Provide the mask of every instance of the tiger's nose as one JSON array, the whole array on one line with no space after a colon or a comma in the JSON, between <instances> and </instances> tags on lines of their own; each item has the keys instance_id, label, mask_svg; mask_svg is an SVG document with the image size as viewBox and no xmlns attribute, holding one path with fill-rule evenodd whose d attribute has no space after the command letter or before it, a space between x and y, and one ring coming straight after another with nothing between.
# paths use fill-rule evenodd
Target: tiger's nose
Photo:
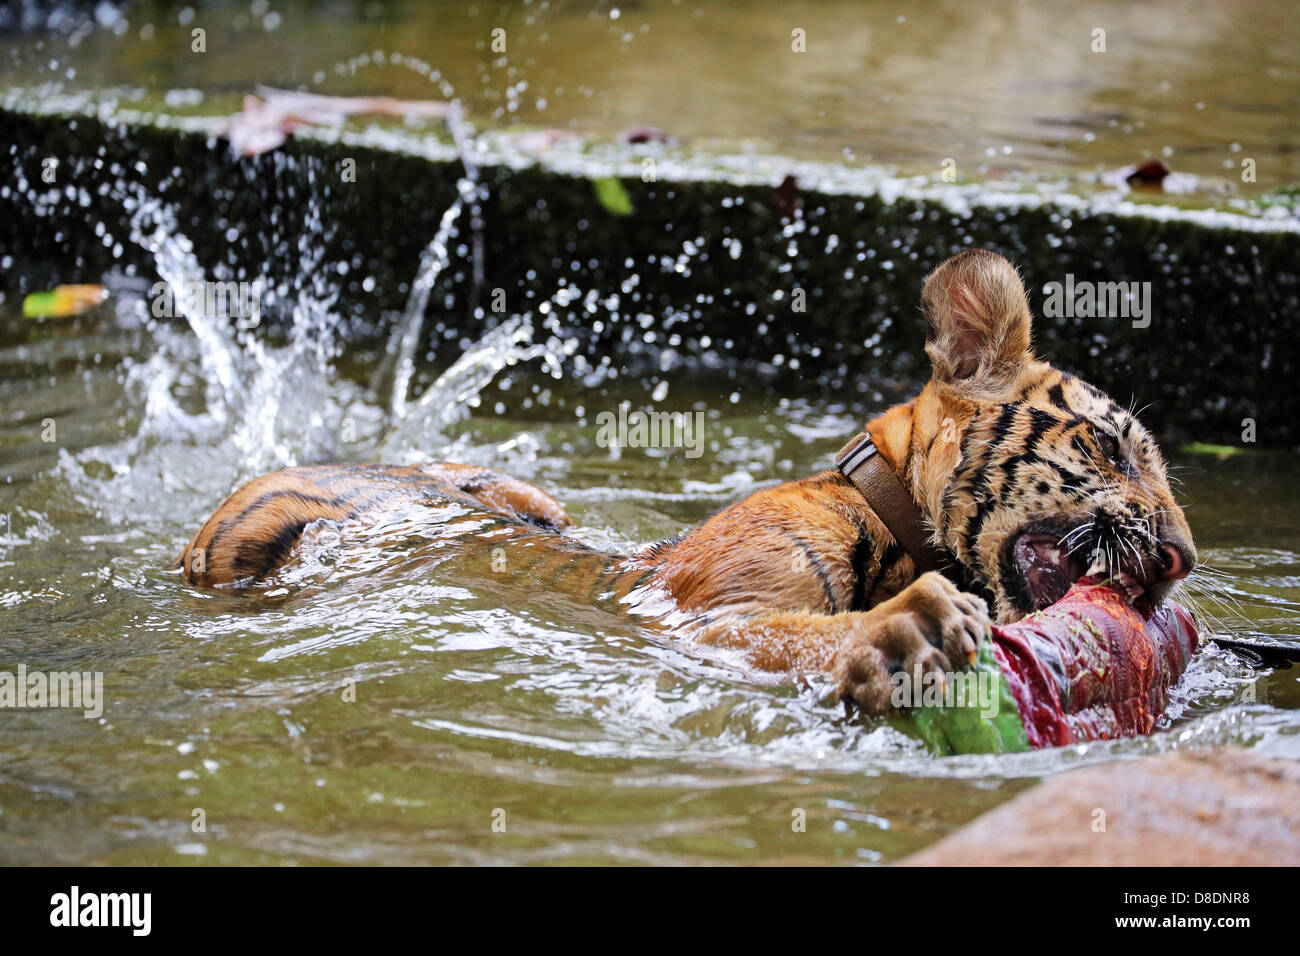
<instances>
[{"instance_id":1,"label":"tiger's nose","mask_svg":"<svg viewBox=\"0 0 1300 956\"><path fill-rule=\"evenodd\" d=\"M1162 579L1172 581L1187 577L1196 563L1195 551L1189 546L1169 544L1164 544L1161 549L1165 559L1165 567L1159 571Z\"/></svg>"}]
</instances>

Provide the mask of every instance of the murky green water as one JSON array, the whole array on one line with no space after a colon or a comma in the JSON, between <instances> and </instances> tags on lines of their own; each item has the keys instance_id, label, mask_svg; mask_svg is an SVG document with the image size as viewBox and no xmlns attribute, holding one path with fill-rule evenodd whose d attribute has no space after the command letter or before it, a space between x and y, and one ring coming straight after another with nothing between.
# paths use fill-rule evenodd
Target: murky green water
<instances>
[{"instance_id":1,"label":"murky green water","mask_svg":"<svg viewBox=\"0 0 1300 956\"><path fill-rule=\"evenodd\" d=\"M170 564L199 523L240 482L281 465L322 461L463 461L501 466L554 492L578 522L581 541L617 552L681 531L761 485L819 470L873 408L785 398L746 382L724 352L683 356L670 330L646 326L608 289L537 290L542 307L478 341L458 340L462 304L416 302L397 327L427 313L437 352L418 356L405 409L379 347L341 341L329 298L342 273L311 235L277 237L302 253L295 275L274 275L281 340L199 314L156 320L139 292L124 292L82 319L36 322L0 300L0 670L103 672L106 701L100 720L66 709L0 709L0 863L879 862L919 849L1044 776L1087 762L1227 743L1300 759L1300 693L1294 669L1262 673L1212 645L1195 660L1162 727L1152 738L1013 756L932 759L905 735L820 704L817 689L772 687L658 641L623 616L461 559L457 542L490 534L452 510L413 536L317 541L279 586L244 595L188 589ZM776 4L716 4L572 5L428 5L410 2L376 15L348 4L296 10L219 3L183 23L172 5L133 4L76 40L29 32L0 36L0 84L125 89L125 99L226 113L254 82L414 97L431 96L428 79L375 62L334 70L365 51L396 50L437 63L477 124L573 126L605 132L650 123L692 140L751 141L757 149L928 168L950 154L988 174L1118 165L1171 148L1177 166L1206 175L1258 156L1260 187L1295 180L1296 33L1279 25L1282 4L1195 5L1196 17L1103 5L817 5L795 18ZM1171 454L1203 559L1220 573L1201 576L1209 629L1253 640L1300 640L1300 457L1286 453L1216 457ZM596 414L631 406L705 413L705 453L625 449L617 460L597 444ZM141 244L171 283L205 279L159 203L123 181L140 221L112 241ZM625 332L608 355L572 347L579 324L613 322ZM209 54L184 54L194 27L207 26ZM486 50L499 21L508 29L508 58ZM1109 29L1105 60L1087 49L1095 25ZM788 53L792 28L807 29L808 54ZM463 266L463 236L449 247Z\"/></svg>"},{"instance_id":2,"label":"murky green water","mask_svg":"<svg viewBox=\"0 0 1300 956\"><path fill-rule=\"evenodd\" d=\"M1051 176L1077 169L1112 169L1160 156L1177 169L1229 183L1246 195L1300 180L1300 144L1294 119L1300 106L1300 41L1291 4L1277 0L1174 0L1154 9L1117 0L1091 3L935 0L894 3L825 2L793 5L775 0L621 2L441 3L406 0L383 4L147 3L100 5L100 27L84 27L76 17L62 16L63 35L20 33L0 37L0 86L109 90L152 107L219 115L235 111L257 82L343 95L381 92L408 98L459 96L479 128L519 124L608 136L633 127L658 126L686 145L731 149L741 142L761 153L897 166L909 173L937 173L948 158L964 178L996 178L1013 171ZM441 73L438 83L394 62L397 56L419 58ZM1256 181L1243 183L1241 162L1255 160ZM194 30L204 30L204 52L195 52ZM1105 31L1105 52L1094 51L1097 30ZM801 30L806 52L792 51Z\"/></svg>"},{"instance_id":3,"label":"murky green water","mask_svg":"<svg viewBox=\"0 0 1300 956\"><path fill-rule=\"evenodd\" d=\"M840 862L892 860L929 843L1043 776L1088 761L1229 742L1300 757L1300 692L1293 669L1255 677L1236 657L1210 648L1182 683L1169 725L1149 739L1008 757L932 759L899 733L817 704L815 692L765 686L656 642L621 617L459 566L449 538L465 528L428 529L421 539L318 548L289 586L252 596L190 590L169 566L202 517L239 481L284 461L379 458L385 403L363 387L373 359L345 353L334 370L307 362L279 374L279 386L245 375L259 398L239 410L206 395L202 352L184 323L139 323L140 302L66 322L36 325L6 306L0 330L0 440L0 669L103 671L106 701L100 721L66 710L0 711L0 859L7 863L492 862ZM588 543L620 550L681 530L759 485L823 467L865 409L781 401L742 391L726 398L702 376L552 378L534 360L503 369L456 414L455 383L425 375L415 385L440 397L436 419L413 413L383 455L500 463L558 493ZM1203 556L1219 570L1222 625L1242 635L1300 638L1300 531L1293 518L1300 459L1283 455L1226 460L1174 456ZM595 413L625 400L644 406L706 411L707 453L625 450L617 461L596 444ZM806 810L807 832L791 832L792 812ZM41 440L47 418L55 422L54 442ZM261 353L266 366L288 353Z\"/></svg>"}]
</instances>

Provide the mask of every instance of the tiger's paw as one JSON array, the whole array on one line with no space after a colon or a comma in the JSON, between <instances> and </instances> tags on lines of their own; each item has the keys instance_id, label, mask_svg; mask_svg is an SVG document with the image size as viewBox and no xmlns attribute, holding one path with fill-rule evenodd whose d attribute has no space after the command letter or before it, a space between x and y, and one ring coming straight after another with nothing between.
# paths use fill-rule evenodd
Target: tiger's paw
<instances>
[{"instance_id":1,"label":"tiger's paw","mask_svg":"<svg viewBox=\"0 0 1300 956\"><path fill-rule=\"evenodd\" d=\"M919 687L945 684L955 665L963 668L975 662L979 643L989 628L986 603L977 596L966 594L936 572L928 572L899 595L877 608L835 653L830 668L839 697L854 704L867 715L882 716L911 704L916 696L908 692L915 681Z\"/></svg>"},{"instance_id":2,"label":"tiger's paw","mask_svg":"<svg viewBox=\"0 0 1300 956\"><path fill-rule=\"evenodd\" d=\"M990 621L986 602L980 597L963 591L940 573L932 571L922 575L896 598L929 644L941 650L950 662L959 668L974 666L980 643L989 631Z\"/></svg>"},{"instance_id":3,"label":"tiger's paw","mask_svg":"<svg viewBox=\"0 0 1300 956\"><path fill-rule=\"evenodd\" d=\"M478 466L449 463L438 463L421 466L420 470L428 476L447 482L457 490L493 511L509 515L547 530L564 531L573 525L572 519L552 496L532 485L497 470Z\"/></svg>"}]
</instances>

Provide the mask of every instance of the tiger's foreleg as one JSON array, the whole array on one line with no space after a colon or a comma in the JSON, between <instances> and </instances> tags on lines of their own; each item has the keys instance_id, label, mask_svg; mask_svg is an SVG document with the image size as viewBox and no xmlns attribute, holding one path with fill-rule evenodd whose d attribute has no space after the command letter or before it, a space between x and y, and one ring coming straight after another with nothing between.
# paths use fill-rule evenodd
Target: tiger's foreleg
<instances>
[{"instance_id":1,"label":"tiger's foreleg","mask_svg":"<svg viewBox=\"0 0 1300 956\"><path fill-rule=\"evenodd\" d=\"M940 574L929 571L899 594L867 611L834 614L770 611L709 624L699 636L701 643L740 651L751 666L763 671L797 676L820 672L831 675L840 698L854 702L864 712L877 717L892 711L891 698L898 672L923 679L933 672L941 677L974 662L978 646L989 625L987 608L982 598L962 592Z\"/></svg>"}]
</instances>

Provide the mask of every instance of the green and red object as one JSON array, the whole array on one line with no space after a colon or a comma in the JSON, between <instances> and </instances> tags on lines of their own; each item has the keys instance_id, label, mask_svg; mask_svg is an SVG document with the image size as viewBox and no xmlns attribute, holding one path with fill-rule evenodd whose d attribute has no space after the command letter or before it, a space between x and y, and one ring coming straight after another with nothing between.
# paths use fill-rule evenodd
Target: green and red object
<instances>
[{"instance_id":1,"label":"green and red object","mask_svg":"<svg viewBox=\"0 0 1300 956\"><path fill-rule=\"evenodd\" d=\"M913 712L913 725L932 750L940 754L1020 751L1151 733L1168 704L1170 689L1184 672L1200 640L1192 613L1170 601L1144 615L1132 606L1119 590L1086 577L1074 585L1060 601L1015 623L992 626L989 640L982 643L975 667L992 699L976 704L923 707Z\"/></svg>"}]
</instances>

